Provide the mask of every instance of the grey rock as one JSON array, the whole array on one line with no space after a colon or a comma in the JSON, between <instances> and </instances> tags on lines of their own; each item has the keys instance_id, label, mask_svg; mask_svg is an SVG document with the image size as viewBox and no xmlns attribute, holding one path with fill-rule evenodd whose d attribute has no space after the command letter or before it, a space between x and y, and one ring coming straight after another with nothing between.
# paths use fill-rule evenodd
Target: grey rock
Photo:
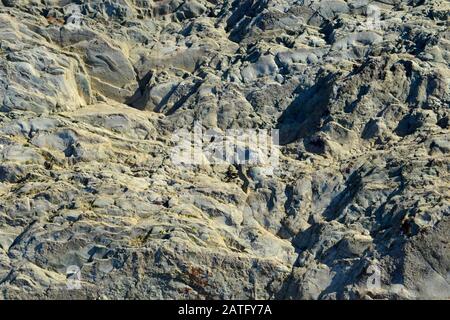
<instances>
[{"instance_id":1,"label":"grey rock","mask_svg":"<svg viewBox=\"0 0 450 320\"><path fill-rule=\"evenodd\" d=\"M448 1L379 1L351 0L319 1L270 0L240 1L175 0L153 1L107 1L89 0L78 3L3 0L0 4L0 299L449 299L449 164L450 47L448 43ZM218 148L223 141L214 139L232 129L279 130L278 162L275 166L224 163L182 164L173 162L174 134L197 124L210 132L208 147ZM79 267L82 281L80 290L67 290L67 271ZM239 145L239 159L260 157L258 148ZM376 269L380 286L369 285Z\"/></svg>"}]
</instances>

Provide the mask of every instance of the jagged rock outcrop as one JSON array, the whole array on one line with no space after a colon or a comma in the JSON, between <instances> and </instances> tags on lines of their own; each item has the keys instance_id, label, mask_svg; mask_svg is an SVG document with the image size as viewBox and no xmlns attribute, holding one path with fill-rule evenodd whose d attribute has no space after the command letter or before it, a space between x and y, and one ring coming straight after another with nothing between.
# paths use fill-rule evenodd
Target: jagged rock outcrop
<instances>
[{"instance_id":1,"label":"jagged rock outcrop","mask_svg":"<svg viewBox=\"0 0 450 320\"><path fill-rule=\"evenodd\" d=\"M246 0L242 1L168 0L157 1L115 0L50 1L4 0L0 1L0 298L179 299L385 299L450 298L449 202L449 150L450 62L449 3L443 0L407 1L330 0ZM212 164L182 165L173 162L173 134L181 129L191 129L195 123L223 134L228 129L279 130L279 161L270 173L257 165ZM66 272L71 265L81 269L81 288L68 290ZM379 275L379 286L368 285L374 275Z\"/></svg>"}]
</instances>

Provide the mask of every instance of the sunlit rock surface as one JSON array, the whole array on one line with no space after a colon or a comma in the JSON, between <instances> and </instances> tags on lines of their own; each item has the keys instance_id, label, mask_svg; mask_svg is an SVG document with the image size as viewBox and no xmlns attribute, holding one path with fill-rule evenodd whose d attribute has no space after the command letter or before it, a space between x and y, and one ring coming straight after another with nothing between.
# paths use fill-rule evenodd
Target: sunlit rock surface
<instances>
[{"instance_id":1,"label":"sunlit rock surface","mask_svg":"<svg viewBox=\"0 0 450 320\"><path fill-rule=\"evenodd\" d=\"M442 0L325 1L263 0L224 1L208 0L112 0L50 1L0 0L0 298L163 299L405 299L450 298L449 151L450 62L449 2ZM228 129L279 130L279 160L269 173L258 166L229 164L181 165L173 161L173 134L182 129L190 130L195 124L224 133ZM67 269L80 268L80 281L74 289Z\"/></svg>"}]
</instances>

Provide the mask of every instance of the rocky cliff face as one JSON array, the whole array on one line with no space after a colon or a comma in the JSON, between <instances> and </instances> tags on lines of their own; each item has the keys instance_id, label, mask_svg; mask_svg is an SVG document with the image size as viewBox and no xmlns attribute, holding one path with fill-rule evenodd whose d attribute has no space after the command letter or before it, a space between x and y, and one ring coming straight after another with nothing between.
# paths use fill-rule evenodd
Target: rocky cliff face
<instances>
[{"instance_id":1,"label":"rocky cliff face","mask_svg":"<svg viewBox=\"0 0 450 320\"><path fill-rule=\"evenodd\" d=\"M449 2L442 0L334 0L330 1L298 0L78 0L0 0L0 299L34 298L293 299L450 298L449 140L450 62ZM194 124L223 133L228 129L279 130L279 159L269 175L257 165L209 164L182 165L173 161L173 132L192 129ZM80 284L75 288L67 287L68 268L80 268Z\"/></svg>"}]
</instances>

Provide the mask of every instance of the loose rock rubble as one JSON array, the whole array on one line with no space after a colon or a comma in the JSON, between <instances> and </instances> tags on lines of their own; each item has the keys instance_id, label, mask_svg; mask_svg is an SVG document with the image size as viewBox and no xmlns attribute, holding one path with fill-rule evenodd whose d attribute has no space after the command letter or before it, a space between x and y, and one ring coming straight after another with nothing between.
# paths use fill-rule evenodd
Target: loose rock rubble
<instances>
[{"instance_id":1,"label":"loose rock rubble","mask_svg":"<svg viewBox=\"0 0 450 320\"><path fill-rule=\"evenodd\" d=\"M196 0L94 0L69 1L0 0L0 299L42 298L121 299L450 299L449 203L450 3L444 0L321 0L248 0L236 1ZM257 166L212 164L184 166L171 161L174 131L191 128L196 123L223 133L228 129L279 129L279 162L270 175ZM80 270L79 288L69 288L67 269L76 265Z\"/></svg>"}]
</instances>

